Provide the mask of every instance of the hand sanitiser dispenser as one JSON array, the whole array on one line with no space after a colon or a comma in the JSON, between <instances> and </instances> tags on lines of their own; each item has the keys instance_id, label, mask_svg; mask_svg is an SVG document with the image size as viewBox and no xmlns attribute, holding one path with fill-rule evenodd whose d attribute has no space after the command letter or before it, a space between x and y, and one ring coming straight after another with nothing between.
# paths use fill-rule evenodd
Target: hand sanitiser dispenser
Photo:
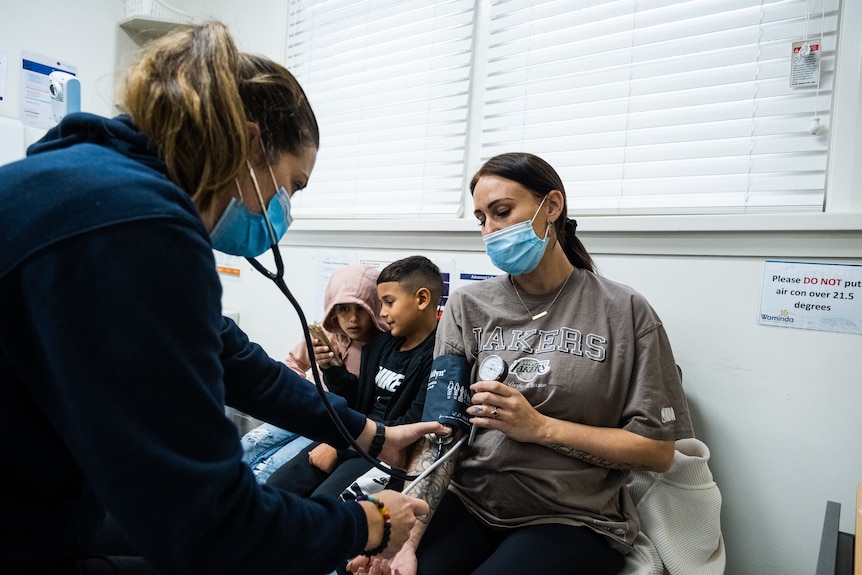
<instances>
[{"instance_id":1,"label":"hand sanitiser dispenser","mask_svg":"<svg viewBox=\"0 0 862 575\"><path fill-rule=\"evenodd\" d=\"M54 71L49 74L49 89L51 101L53 119L58 123L69 113L78 112L81 110L81 89L80 82L74 75L61 71Z\"/></svg>"}]
</instances>

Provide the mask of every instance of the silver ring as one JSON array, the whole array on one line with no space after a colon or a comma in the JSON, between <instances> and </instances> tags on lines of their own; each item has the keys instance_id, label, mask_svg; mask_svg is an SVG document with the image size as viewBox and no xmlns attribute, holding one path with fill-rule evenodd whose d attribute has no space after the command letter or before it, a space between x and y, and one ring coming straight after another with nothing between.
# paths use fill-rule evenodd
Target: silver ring
<instances>
[{"instance_id":1,"label":"silver ring","mask_svg":"<svg viewBox=\"0 0 862 575\"><path fill-rule=\"evenodd\" d=\"M499 415L499 413L497 407L493 407L495 408L491 411L491 417L495 419L497 419Z\"/></svg>"}]
</instances>

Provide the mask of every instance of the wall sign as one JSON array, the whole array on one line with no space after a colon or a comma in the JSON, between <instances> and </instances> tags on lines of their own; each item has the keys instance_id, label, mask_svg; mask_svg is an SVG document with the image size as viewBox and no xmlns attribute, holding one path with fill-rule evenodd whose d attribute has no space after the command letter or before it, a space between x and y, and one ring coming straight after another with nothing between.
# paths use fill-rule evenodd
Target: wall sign
<instances>
[{"instance_id":1,"label":"wall sign","mask_svg":"<svg viewBox=\"0 0 862 575\"><path fill-rule=\"evenodd\" d=\"M862 334L862 265L833 264L767 260L765 265L758 323L764 325Z\"/></svg>"},{"instance_id":2,"label":"wall sign","mask_svg":"<svg viewBox=\"0 0 862 575\"><path fill-rule=\"evenodd\" d=\"M8 66L7 63L8 60L6 51L0 47L0 101L3 101L6 91L6 78Z\"/></svg>"},{"instance_id":3,"label":"wall sign","mask_svg":"<svg viewBox=\"0 0 862 575\"><path fill-rule=\"evenodd\" d=\"M65 72L74 76L77 75L77 67L70 63L28 52L22 52L20 118L24 125L48 130L57 124L52 111L49 75L55 71Z\"/></svg>"}]
</instances>

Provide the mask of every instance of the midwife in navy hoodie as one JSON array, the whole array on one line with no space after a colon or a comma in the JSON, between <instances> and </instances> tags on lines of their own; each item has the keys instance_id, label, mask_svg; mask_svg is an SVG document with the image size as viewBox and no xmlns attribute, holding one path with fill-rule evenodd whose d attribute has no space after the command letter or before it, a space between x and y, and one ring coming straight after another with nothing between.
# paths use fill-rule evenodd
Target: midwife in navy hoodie
<instances>
[{"instance_id":1,"label":"midwife in navy hoodie","mask_svg":"<svg viewBox=\"0 0 862 575\"><path fill-rule=\"evenodd\" d=\"M0 444L4 489L0 491L0 573L88 573L104 565L118 574L130 560L113 557L97 544L107 517L145 568L161 573L328 573L344 560L389 541L380 554L391 557L406 538L417 514L428 513L427 503L388 490L378 496L389 512L391 528L374 501L343 502L327 497L303 499L258 484L242 457L237 429L225 416L225 405L320 441L346 448L314 387L250 341L234 322L221 316L221 291L212 249L253 258L270 246L265 210L278 238L290 223L290 196L306 185L316 158L320 135L314 115L301 87L287 70L268 59L238 52L225 26L211 22L176 31L152 43L128 72L119 104L125 115L110 119L80 113L71 114L28 150L28 158L0 168ZM406 447L427 432L444 431L436 423L385 428L382 456L394 464L405 463ZM334 395L329 399L360 446L367 449L381 430Z\"/></svg>"}]
</instances>

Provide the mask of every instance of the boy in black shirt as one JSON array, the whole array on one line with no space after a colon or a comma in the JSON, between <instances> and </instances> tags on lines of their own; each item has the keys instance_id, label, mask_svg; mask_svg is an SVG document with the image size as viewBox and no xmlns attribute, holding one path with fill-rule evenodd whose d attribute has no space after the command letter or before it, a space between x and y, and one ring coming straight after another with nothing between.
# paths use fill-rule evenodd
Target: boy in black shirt
<instances>
[{"instance_id":1,"label":"boy in black shirt","mask_svg":"<svg viewBox=\"0 0 862 575\"><path fill-rule=\"evenodd\" d=\"M432 360L437 323L437 308L443 293L443 281L438 267L424 256L412 256L390 263L381 271L377 280L378 295L382 303L381 316L391 329L363 348L358 378L345 369L329 364L333 354L327 347L317 346L315 356L329 390L343 396L351 407L388 426L420 421L423 409ZM312 443L270 476L267 484L302 496L326 494L337 497L359 477L371 468L371 464L350 449L337 450L327 444ZM390 489L400 489L393 483Z\"/></svg>"}]
</instances>

